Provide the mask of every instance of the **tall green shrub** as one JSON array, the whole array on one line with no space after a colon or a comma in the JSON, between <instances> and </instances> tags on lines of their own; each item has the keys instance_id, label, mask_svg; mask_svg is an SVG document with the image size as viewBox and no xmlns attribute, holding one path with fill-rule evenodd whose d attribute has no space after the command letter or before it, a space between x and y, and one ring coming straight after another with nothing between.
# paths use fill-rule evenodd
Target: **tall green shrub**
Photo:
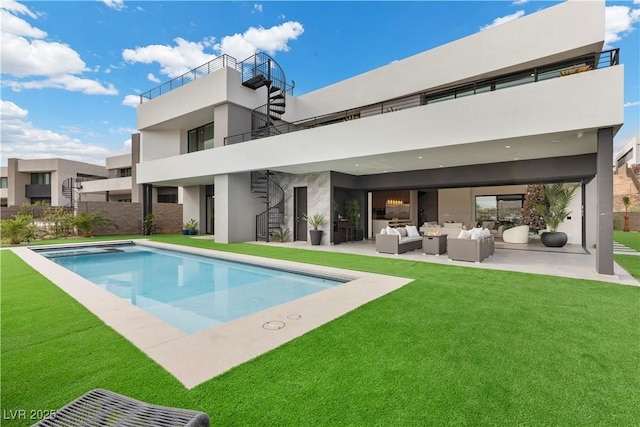
<instances>
[{"instance_id":1,"label":"tall green shrub","mask_svg":"<svg viewBox=\"0 0 640 427\"><path fill-rule=\"evenodd\" d=\"M23 242L29 242L35 238L35 234L36 228L33 223L33 218L31 215L17 214L14 219L4 220L0 222L0 229L3 240L8 240L10 244L19 244Z\"/></svg>"},{"instance_id":2,"label":"tall green shrub","mask_svg":"<svg viewBox=\"0 0 640 427\"><path fill-rule=\"evenodd\" d=\"M55 238L66 237L72 235L74 224L74 217L73 212L67 211L61 207L48 207L44 213L43 220L47 229Z\"/></svg>"}]
</instances>

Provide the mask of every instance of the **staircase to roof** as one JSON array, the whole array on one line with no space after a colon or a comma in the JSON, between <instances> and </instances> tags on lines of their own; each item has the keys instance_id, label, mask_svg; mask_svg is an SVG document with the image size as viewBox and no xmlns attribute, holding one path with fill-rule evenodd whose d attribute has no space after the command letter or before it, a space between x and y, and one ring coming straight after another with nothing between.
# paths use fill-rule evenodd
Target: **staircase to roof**
<instances>
[{"instance_id":1,"label":"staircase to roof","mask_svg":"<svg viewBox=\"0 0 640 427\"><path fill-rule=\"evenodd\" d=\"M64 197L71 201L65 205L74 208L75 206L75 190L82 188L81 186L82 180L77 178L70 177L64 180L62 184L61 192Z\"/></svg>"},{"instance_id":2,"label":"staircase to roof","mask_svg":"<svg viewBox=\"0 0 640 427\"><path fill-rule=\"evenodd\" d=\"M267 87L267 102L252 111L252 120L251 133L253 139L277 135L281 132L276 128L275 122L280 120L286 109L286 93L292 94L293 87L287 84L285 75L282 69L276 61L268 55L264 53L258 53L246 59L240 63L240 68L242 75L242 85L251 89L256 90L262 87Z\"/></svg>"},{"instance_id":3,"label":"staircase to roof","mask_svg":"<svg viewBox=\"0 0 640 427\"><path fill-rule=\"evenodd\" d=\"M256 216L256 241L264 241L268 242L272 239L273 234L281 230L284 222L284 191L280 185L272 179L274 173L270 171L251 171L251 192L266 205L266 210Z\"/></svg>"}]
</instances>

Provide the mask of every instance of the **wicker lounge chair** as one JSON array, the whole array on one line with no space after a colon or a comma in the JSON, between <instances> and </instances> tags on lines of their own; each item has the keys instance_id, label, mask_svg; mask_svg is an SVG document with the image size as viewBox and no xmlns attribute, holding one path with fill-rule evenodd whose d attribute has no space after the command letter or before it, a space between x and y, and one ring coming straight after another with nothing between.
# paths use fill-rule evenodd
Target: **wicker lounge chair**
<instances>
[{"instance_id":1,"label":"wicker lounge chair","mask_svg":"<svg viewBox=\"0 0 640 427\"><path fill-rule=\"evenodd\" d=\"M210 427L210 421L208 415L197 411L154 405L143 402L102 389L95 389L85 394L36 424L34 426L95 427L119 426L154 427L167 426Z\"/></svg>"}]
</instances>

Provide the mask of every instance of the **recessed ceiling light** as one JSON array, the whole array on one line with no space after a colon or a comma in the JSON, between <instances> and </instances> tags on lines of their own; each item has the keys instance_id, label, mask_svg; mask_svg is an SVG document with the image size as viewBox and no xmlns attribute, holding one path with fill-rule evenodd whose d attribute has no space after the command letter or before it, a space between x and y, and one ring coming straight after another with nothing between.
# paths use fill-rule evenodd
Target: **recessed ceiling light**
<instances>
[{"instance_id":1,"label":"recessed ceiling light","mask_svg":"<svg viewBox=\"0 0 640 427\"><path fill-rule=\"evenodd\" d=\"M443 167L442 163L441 165L440 163L439 167Z\"/></svg>"},{"instance_id":2,"label":"recessed ceiling light","mask_svg":"<svg viewBox=\"0 0 640 427\"><path fill-rule=\"evenodd\" d=\"M509 145L505 145L506 150L507 149L511 148L511 146Z\"/></svg>"},{"instance_id":3,"label":"recessed ceiling light","mask_svg":"<svg viewBox=\"0 0 640 427\"><path fill-rule=\"evenodd\" d=\"M356 167L360 166L358 165L360 164L355 164Z\"/></svg>"},{"instance_id":4,"label":"recessed ceiling light","mask_svg":"<svg viewBox=\"0 0 640 427\"><path fill-rule=\"evenodd\" d=\"M556 143L560 141L559 139L552 139L551 141L552 143Z\"/></svg>"},{"instance_id":5,"label":"recessed ceiling light","mask_svg":"<svg viewBox=\"0 0 640 427\"><path fill-rule=\"evenodd\" d=\"M514 160L519 160L519 158L517 157L515 157Z\"/></svg>"},{"instance_id":6,"label":"recessed ceiling light","mask_svg":"<svg viewBox=\"0 0 640 427\"><path fill-rule=\"evenodd\" d=\"M418 156L418 159L422 159L424 157L422 156Z\"/></svg>"}]
</instances>

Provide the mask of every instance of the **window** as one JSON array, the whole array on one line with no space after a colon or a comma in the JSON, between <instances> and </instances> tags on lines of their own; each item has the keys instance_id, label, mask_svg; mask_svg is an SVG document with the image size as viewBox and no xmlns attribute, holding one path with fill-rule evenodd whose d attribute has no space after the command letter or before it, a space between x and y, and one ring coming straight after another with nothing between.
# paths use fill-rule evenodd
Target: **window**
<instances>
[{"instance_id":1,"label":"window","mask_svg":"<svg viewBox=\"0 0 640 427\"><path fill-rule=\"evenodd\" d=\"M476 196L476 222L489 221L496 221L507 224L516 225L520 223L522 216L522 207L524 199L524 194L513 194L509 195L504 195Z\"/></svg>"},{"instance_id":2,"label":"window","mask_svg":"<svg viewBox=\"0 0 640 427\"><path fill-rule=\"evenodd\" d=\"M132 168L121 168L123 169L119 169L119 177L128 177L132 176Z\"/></svg>"},{"instance_id":3,"label":"window","mask_svg":"<svg viewBox=\"0 0 640 427\"><path fill-rule=\"evenodd\" d=\"M6 177L0 177L0 188L8 188L8 178Z\"/></svg>"},{"instance_id":4,"label":"window","mask_svg":"<svg viewBox=\"0 0 640 427\"><path fill-rule=\"evenodd\" d=\"M49 185L51 184L50 179L51 174L48 172L44 172L46 173L32 173L31 176L31 184L34 185L38 184L41 185Z\"/></svg>"},{"instance_id":5,"label":"window","mask_svg":"<svg viewBox=\"0 0 640 427\"><path fill-rule=\"evenodd\" d=\"M210 123L203 126L193 129L188 132L188 152L194 152L214 148L214 124Z\"/></svg>"}]
</instances>

